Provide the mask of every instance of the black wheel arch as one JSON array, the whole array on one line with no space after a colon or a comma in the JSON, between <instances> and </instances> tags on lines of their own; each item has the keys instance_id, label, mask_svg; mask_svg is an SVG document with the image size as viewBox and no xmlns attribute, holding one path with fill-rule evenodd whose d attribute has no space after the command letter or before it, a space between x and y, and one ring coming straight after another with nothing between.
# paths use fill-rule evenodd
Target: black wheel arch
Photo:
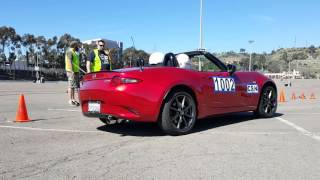
<instances>
[{"instance_id":1,"label":"black wheel arch","mask_svg":"<svg viewBox=\"0 0 320 180\"><path fill-rule=\"evenodd\" d=\"M275 90L277 94L277 89L276 84L272 81L266 81L262 87L262 89L261 90L268 86L272 86Z\"/></svg>"}]
</instances>

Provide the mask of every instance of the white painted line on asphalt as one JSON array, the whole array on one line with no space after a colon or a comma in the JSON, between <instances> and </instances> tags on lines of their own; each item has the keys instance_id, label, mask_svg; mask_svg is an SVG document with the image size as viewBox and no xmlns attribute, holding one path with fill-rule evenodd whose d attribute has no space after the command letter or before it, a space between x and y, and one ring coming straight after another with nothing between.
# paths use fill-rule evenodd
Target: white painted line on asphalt
<instances>
[{"instance_id":1,"label":"white painted line on asphalt","mask_svg":"<svg viewBox=\"0 0 320 180\"><path fill-rule=\"evenodd\" d=\"M45 131L58 132L62 132L79 133L103 133L105 132L95 131L88 131L76 130L60 129L50 129L40 128L26 127L10 126L4 126L0 125L0 128L18 129L24 130L41 131Z\"/></svg>"},{"instance_id":2,"label":"white painted line on asphalt","mask_svg":"<svg viewBox=\"0 0 320 180\"><path fill-rule=\"evenodd\" d=\"M10 126L6 126L0 125L0 128L18 129L22 130L39 131L45 131L56 132L60 132L79 133L104 133L106 132L94 131L75 130L61 129L50 129L40 128L26 127ZM217 132L212 132L209 134L218 134L237 135L284 135L291 134L293 133L287 132L247 132L241 131L235 132L219 131L215 131ZM208 134L206 133L199 133L202 134Z\"/></svg>"},{"instance_id":3,"label":"white painted line on asphalt","mask_svg":"<svg viewBox=\"0 0 320 180\"><path fill-rule=\"evenodd\" d=\"M63 111L76 112L81 112L81 110L71 109L57 109L49 108L48 111Z\"/></svg>"},{"instance_id":4,"label":"white painted line on asphalt","mask_svg":"<svg viewBox=\"0 0 320 180\"><path fill-rule=\"evenodd\" d=\"M221 135L219 134L226 135L285 135L292 134L294 133L286 132L253 132L237 131L233 132L221 131L216 131L214 132L210 132L209 134L214 134ZM201 134L206 134L208 133L198 133Z\"/></svg>"},{"instance_id":5,"label":"white painted line on asphalt","mask_svg":"<svg viewBox=\"0 0 320 180\"><path fill-rule=\"evenodd\" d=\"M284 113L287 115L320 115L320 113Z\"/></svg>"},{"instance_id":6,"label":"white painted line on asphalt","mask_svg":"<svg viewBox=\"0 0 320 180\"><path fill-rule=\"evenodd\" d=\"M289 132L258 132L242 131L236 131L232 132L228 131L213 131L215 132L210 132L210 134L226 134L235 135L239 134L252 135L269 135L278 134L276 135L283 134L292 134Z\"/></svg>"},{"instance_id":7,"label":"white painted line on asphalt","mask_svg":"<svg viewBox=\"0 0 320 180\"><path fill-rule=\"evenodd\" d=\"M320 136L318 136L315 134L311 132L310 132L307 130L289 121L279 117L277 117L275 118L282 122L292 127L304 135L308 136L316 140L320 141Z\"/></svg>"}]
</instances>

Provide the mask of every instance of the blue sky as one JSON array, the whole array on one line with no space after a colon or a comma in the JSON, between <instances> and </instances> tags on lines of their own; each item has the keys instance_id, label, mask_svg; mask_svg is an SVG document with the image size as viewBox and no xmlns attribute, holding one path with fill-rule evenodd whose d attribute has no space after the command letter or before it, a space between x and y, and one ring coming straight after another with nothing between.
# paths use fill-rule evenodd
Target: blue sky
<instances>
[{"instance_id":1,"label":"blue sky","mask_svg":"<svg viewBox=\"0 0 320 180\"><path fill-rule=\"evenodd\" d=\"M13 26L19 34L31 33L37 35L43 35L47 37L58 36L68 33L83 40L101 37L124 42L124 48L132 46L130 37L134 37L136 48L150 52L159 51L166 52L170 51L175 52L193 50L199 47L199 12L200 0L143 0L91 1L71 0L65 1L57 0L43 1L27 0L0 0L0 26ZM238 52L240 48L257 52L269 52L280 47L292 47L296 44L297 48L312 45L320 46L320 0L270 0L266 1L250 0L203 0L204 6L204 47L212 52L228 51L232 50ZM249 45L248 40L255 40L253 44Z\"/></svg>"}]
</instances>

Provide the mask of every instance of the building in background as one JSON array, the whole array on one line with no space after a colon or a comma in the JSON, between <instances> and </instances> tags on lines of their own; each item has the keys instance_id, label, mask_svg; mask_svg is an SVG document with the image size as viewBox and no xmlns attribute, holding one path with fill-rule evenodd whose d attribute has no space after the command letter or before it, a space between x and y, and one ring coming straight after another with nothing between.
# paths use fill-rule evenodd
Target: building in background
<instances>
[{"instance_id":1,"label":"building in background","mask_svg":"<svg viewBox=\"0 0 320 180\"><path fill-rule=\"evenodd\" d=\"M272 79L303 79L305 78L301 75L300 71L293 70L292 72L288 72L276 73L264 73L264 75L265 75Z\"/></svg>"}]
</instances>

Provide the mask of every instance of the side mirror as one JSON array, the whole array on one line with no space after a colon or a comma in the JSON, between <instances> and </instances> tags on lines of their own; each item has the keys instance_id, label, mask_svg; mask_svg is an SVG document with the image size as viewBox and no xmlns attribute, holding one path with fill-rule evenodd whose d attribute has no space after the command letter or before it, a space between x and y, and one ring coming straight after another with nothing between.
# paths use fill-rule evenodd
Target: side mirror
<instances>
[{"instance_id":1,"label":"side mirror","mask_svg":"<svg viewBox=\"0 0 320 180\"><path fill-rule=\"evenodd\" d=\"M227 66L227 70L230 75L232 75L236 70L236 66L231 64L228 64Z\"/></svg>"}]
</instances>

